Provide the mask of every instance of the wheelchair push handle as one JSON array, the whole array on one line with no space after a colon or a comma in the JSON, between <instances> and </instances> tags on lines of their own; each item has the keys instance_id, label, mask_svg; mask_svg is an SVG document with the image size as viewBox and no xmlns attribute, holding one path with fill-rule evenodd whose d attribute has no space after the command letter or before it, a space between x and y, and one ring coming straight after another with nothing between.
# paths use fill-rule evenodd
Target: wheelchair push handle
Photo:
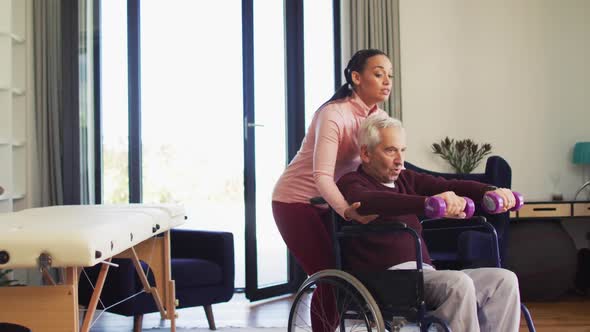
<instances>
[{"instance_id":1,"label":"wheelchair push handle","mask_svg":"<svg viewBox=\"0 0 590 332\"><path fill-rule=\"evenodd\" d=\"M446 216L446 202L440 197L435 196L431 196L426 200L425 209L425 216L429 218L440 218ZM467 197L462 197L465 199L466 203L464 211L466 215L465 218L467 219L472 217L475 211L475 205L473 200Z\"/></svg>"},{"instance_id":2,"label":"wheelchair push handle","mask_svg":"<svg viewBox=\"0 0 590 332\"><path fill-rule=\"evenodd\" d=\"M488 191L484 196L482 202L482 206L486 212L492 214L496 214L502 212L502 208L504 204L503 199L496 193L492 191ZM516 211L520 209L524 204L524 199L523 195L513 190L513 194L515 198L515 206L509 210L512 211Z\"/></svg>"}]
</instances>

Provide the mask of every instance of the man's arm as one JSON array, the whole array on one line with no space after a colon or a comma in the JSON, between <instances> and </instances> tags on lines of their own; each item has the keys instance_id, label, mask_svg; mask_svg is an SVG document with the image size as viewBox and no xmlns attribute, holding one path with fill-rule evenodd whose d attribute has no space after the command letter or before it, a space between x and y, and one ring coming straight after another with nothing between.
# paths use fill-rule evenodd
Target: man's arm
<instances>
[{"instance_id":1,"label":"man's arm","mask_svg":"<svg viewBox=\"0 0 590 332\"><path fill-rule=\"evenodd\" d=\"M452 192L458 196L465 196L470 198L475 202L480 204L486 192L493 191L502 198L503 206L501 212L505 212L514 207L516 203L516 199L513 193L510 189L496 187L488 184L467 180L448 180L441 177L436 177L431 175L419 173L412 171L406 171L412 184L416 193L431 196L446 192ZM458 211L462 211L464 206L461 206ZM450 203L445 199L448 205Z\"/></svg>"},{"instance_id":2,"label":"man's arm","mask_svg":"<svg viewBox=\"0 0 590 332\"><path fill-rule=\"evenodd\" d=\"M448 180L441 177L437 177L427 174L420 173L410 170L406 170L408 178L412 181L412 185L416 193L427 196L431 196L452 190L456 195L469 197L476 202L480 202L486 191L496 189L488 184L487 184L469 180L455 180L457 179Z\"/></svg>"},{"instance_id":3,"label":"man's arm","mask_svg":"<svg viewBox=\"0 0 590 332\"><path fill-rule=\"evenodd\" d=\"M395 216L411 214L420 215L424 213L425 201L428 197L417 195L402 194L384 190L380 190L373 184L356 173L350 173L342 177L338 182L338 186L343 195L348 202L360 202L362 206L357 210L361 214L377 214L380 216Z\"/></svg>"}]
</instances>

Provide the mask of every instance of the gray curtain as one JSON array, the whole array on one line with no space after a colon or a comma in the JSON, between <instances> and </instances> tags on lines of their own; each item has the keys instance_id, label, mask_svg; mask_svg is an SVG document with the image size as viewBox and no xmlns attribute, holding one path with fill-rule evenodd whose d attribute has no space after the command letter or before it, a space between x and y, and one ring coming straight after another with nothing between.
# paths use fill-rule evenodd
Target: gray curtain
<instances>
[{"instance_id":1,"label":"gray curtain","mask_svg":"<svg viewBox=\"0 0 590 332\"><path fill-rule=\"evenodd\" d=\"M350 0L350 24L351 48L352 54L361 49L372 48L379 49L387 53L391 60L394 67L394 85L390 99L384 103L383 108L392 116L399 119L402 117L401 110L400 66L399 53L399 0Z\"/></svg>"},{"instance_id":2,"label":"gray curtain","mask_svg":"<svg viewBox=\"0 0 590 332\"><path fill-rule=\"evenodd\" d=\"M34 26L33 43L34 53L35 111L38 162L40 206L63 205L63 190L60 133L60 112L63 102L61 93L62 89L61 84L62 60L61 47L61 0L34 0L33 5L33 18Z\"/></svg>"}]
</instances>

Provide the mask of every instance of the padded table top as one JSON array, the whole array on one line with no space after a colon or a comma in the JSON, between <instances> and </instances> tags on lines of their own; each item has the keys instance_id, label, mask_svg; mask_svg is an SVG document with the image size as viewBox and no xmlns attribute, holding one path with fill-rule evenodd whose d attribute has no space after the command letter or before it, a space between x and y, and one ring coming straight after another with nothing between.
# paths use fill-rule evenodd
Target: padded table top
<instances>
[{"instance_id":1,"label":"padded table top","mask_svg":"<svg viewBox=\"0 0 590 332\"><path fill-rule=\"evenodd\" d=\"M185 218L184 208L179 205L153 205L131 204L129 205L92 205L58 206L28 209L17 212L0 214L0 268L29 268L38 266L37 260L42 253L48 253L52 259L51 267L92 266L156 235L183 223ZM2 257L8 255L8 259Z\"/></svg>"}]
</instances>

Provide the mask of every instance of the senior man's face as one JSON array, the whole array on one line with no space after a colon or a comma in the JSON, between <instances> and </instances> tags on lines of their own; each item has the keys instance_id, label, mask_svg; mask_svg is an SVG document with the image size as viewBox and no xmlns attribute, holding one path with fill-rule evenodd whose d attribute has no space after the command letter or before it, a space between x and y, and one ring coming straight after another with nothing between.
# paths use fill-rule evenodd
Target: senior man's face
<instances>
[{"instance_id":1,"label":"senior man's face","mask_svg":"<svg viewBox=\"0 0 590 332\"><path fill-rule=\"evenodd\" d=\"M404 128L395 127L393 128L385 128L380 130L380 134L381 142L370 151L366 146L361 147L361 156L364 171L382 183L389 183L395 181L399 176L404 168L405 155L406 149L406 137Z\"/></svg>"}]
</instances>

